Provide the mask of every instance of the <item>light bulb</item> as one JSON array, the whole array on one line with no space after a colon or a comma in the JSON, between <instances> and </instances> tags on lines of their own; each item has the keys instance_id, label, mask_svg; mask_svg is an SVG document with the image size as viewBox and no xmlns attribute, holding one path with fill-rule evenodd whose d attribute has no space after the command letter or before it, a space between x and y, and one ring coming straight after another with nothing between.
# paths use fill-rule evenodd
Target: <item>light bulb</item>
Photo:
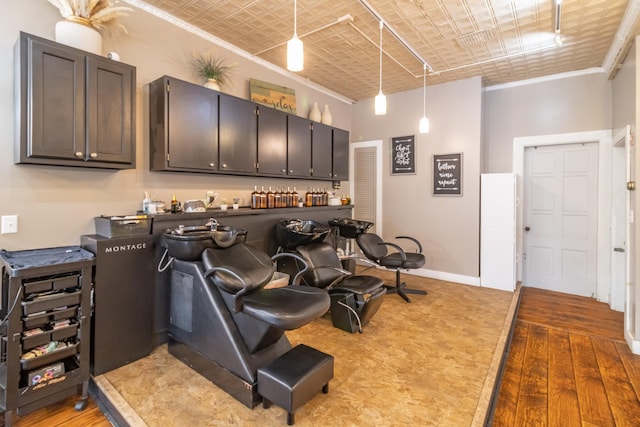
<instances>
[{"instance_id":1,"label":"light bulb","mask_svg":"<svg viewBox=\"0 0 640 427\"><path fill-rule=\"evenodd\" d=\"M430 126L429 119L425 116L424 116L420 119L419 124L419 132L423 134L428 133L429 131Z\"/></svg>"},{"instance_id":2,"label":"light bulb","mask_svg":"<svg viewBox=\"0 0 640 427\"><path fill-rule=\"evenodd\" d=\"M304 70L303 69L304 56L303 51L303 42L298 38L297 34L294 34L293 38L287 42L287 69L295 72Z\"/></svg>"},{"instance_id":3,"label":"light bulb","mask_svg":"<svg viewBox=\"0 0 640 427\"><path fill-rule=\"evenodd\" d=\"M386 98L386 96L382 93L381 89L379 93L375 98L375 114L378 115L385 115L387 111Z\"/></svg>"}]
</instances>

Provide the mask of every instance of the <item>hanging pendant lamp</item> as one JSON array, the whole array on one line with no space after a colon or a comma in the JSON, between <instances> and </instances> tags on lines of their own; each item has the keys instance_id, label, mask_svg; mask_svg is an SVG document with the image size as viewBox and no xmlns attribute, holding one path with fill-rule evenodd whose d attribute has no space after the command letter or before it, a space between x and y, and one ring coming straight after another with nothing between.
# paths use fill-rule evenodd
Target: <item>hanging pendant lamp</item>
<instances>
[{"instance_id":1,"label":"hanging pendant lamp","mask_svg":"<svg viewBox=\"0 0 640 427\"><path fill-rule=\"evenodd\" d=\"M375 115L385 115L387 111L386 101L386 97L382 91L382 33L384 25L383 21L380 19L380 45L379 43L380 56L379 65L380 63L379 72L379 92L375 99Z\"/></svg>"},{"instance_id":2,"label":"hanging pendant lamp","mask_svg":"<svg viewBox=\"0 0 640 427\"><path fill-rule=\"evenodd\" d=\"M425 62L423 65L423 116L419 122L419 132L424 134L429 132L429 120L426 116L426 68L427 66Z\"/></svg>"},{"instance_id":3,"label":"hanging pendant lamp","mask_svg":"<svg viewBox=\"0 0 640 427\"><path fill-rule=\"evenodd\" d=\"M287 69L294 72L302 71L303 69L304 56L303 51L303 42L298 38L297 31L297 2L298 1L294 0L294 33L292 38L287 43Z\"/></svg>"}]
</instances>

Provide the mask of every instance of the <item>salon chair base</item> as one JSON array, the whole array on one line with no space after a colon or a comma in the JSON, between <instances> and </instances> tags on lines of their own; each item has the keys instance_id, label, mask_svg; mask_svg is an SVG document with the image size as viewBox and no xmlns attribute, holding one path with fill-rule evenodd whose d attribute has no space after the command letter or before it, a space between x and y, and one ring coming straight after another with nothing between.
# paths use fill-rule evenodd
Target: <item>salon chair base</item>
<instances>
[{"instance_id":1,"label":"salon chair base","mask_svg":"<svg viewBox=\"0 0 640 427\"><path fill-rule=\"evenodd\" d=\"M256 384L252 384L235 375L223 367L207 358L191 347L175 340L169 337L168 348L169 353L226 392L241 403L251 409L258 405L262 400L261 396L257 392Z\"/></svg>"},{"instance_id":2,"label":"salon chair base","mask_svg":"<svg viewBox=\"0 0 640 427\"><path fill-rule=\"evenodd\" d=\"M263 407L268 408L273 402L287 411L287 425L294 425L294 414L296 410L307 402L320 391L328 394L328 383L333 377L334 357L303 344L300 344L266 366L258 369L258 392L263 398Z\"/></svg>"},{"instance_id":3,"label":"salon chair base","mask_svg":"<svg viewBox=\"0 0 640 427\"><path fill-rule=\"evenodd\" d=\"M411 302L411 301L407 294L423 295L427 295L427 292L423 290L412 289L405 287L407 286L405 282L400 282L400 269L396 269L396 285L383 285L387 290L387 294L397 294L407 302Z\"/></svg>"}]
</instances>

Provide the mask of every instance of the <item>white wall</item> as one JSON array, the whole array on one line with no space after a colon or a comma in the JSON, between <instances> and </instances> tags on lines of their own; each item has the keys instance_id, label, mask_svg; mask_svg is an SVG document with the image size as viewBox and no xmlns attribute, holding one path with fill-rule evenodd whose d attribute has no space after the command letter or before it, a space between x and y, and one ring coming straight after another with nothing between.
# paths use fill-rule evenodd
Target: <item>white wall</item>
<instances>
[{"instance_id":1,"label":"white wall","mask_svg":"<svg viewBox=\"0 0 640 427\"><path fill-rule=\"evenodd\" d=\"M388 96L387 115L375 117L372 98L353 106L352 142L382 139L385 145L383 149L383 221L384 239L391 239L398 235L412 235L422 242L427 259L427 269L475 278L479 278L479 195L480 173L481 105L481 79L478 77L449 83L427 87L427 113L432 127L428 134L418 134L418 124L423 112L423 88ZM462 196L433 197L432 160L433 154L463 153ZM416 175L391 175L389 150L391 137L416 135Z\"/></svg>"},{"instance_id":2,"label":"white wall","mask_svg":"<svg viewBox=\"0 0 640 427\"><path fill-rule=\"evenodd\" d=\"M0 215L15 214L19 216L19 233L0 235L0 248L11 250L79 244L81 234L94 234L93 217L103 214L118 215L133 213L140 207L144 189L151 191L157 199L169 201L172 193L176 193L179 199L204 198L206 189L214 189L226 198L241 197L246 205L253 185L274 185L297 186L299 192L304 192L308 186L330 186L327 182L157 172L149 172L148 83L165 74L195 82L188 61L193 51L205 51L214 47L210 42L198 37L141 10L137 10L122 21L129 33L114 38L104 38L104 52L118 51L122 61L137 66L137 166L135 170L117 171L13 164L14 118L13 91L13 47L21 31L50 39L54 39L54 25L60 18L59 11L45 0L13 1L6 13L0 15L0 128L2 132L0 150ZM227 93L249 99L249 78L255 78L295 89L299 116L307 116L311 103L328 104L334 116L334 126L349 130L351 123L351 105L314 90L277 72L265 68L220 47L215 47L214 52L236 65L230 86L224 89Z\"/></svg>"},{"instance_id":3,"label":"white wall","mask_svg":"<svg viewBox=\"0 0 640 427\"><path fill-rule=\"evenodd\" d=\"M636 47L635 42L631 47L624 61L620 66L612 82L612 117L613 129L618 129L631 124L631 131L635 132L636 85L635 77L636 69Z\"/></svg>"},{"instance_id":4,"label":"white wall","mask_svg":"<svg viewBox=\"0 0 640 427\"><path fill-rule=\"evenodd\" d=\"M514 137L520 137L608 129L612 127L612 93L611 84L602 70L575 75L570 73L550 79L535 80L487 88L485 95L485 114L483 126L485 146L483 163L486 169L482 172L496 173L512 171L512 146Z\"/></svg>"}]
</instances>

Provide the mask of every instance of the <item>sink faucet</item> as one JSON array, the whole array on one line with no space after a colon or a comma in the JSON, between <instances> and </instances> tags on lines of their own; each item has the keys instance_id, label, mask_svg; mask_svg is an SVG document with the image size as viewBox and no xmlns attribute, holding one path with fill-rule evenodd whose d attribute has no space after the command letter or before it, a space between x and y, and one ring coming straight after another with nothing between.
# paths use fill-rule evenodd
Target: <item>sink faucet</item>
<instances>
[{"instance_id":1,"label":"sink faucet","mask_svg":"<svg viewBox=\"0 0 640 427\"><path fill-rule=\"evenodd\" d=\"M210 218L209 222L204 225L209 226L211 231L216 231L218 226L218 223L216 219L214 218Z\"/></svg>"}]
</instances>

